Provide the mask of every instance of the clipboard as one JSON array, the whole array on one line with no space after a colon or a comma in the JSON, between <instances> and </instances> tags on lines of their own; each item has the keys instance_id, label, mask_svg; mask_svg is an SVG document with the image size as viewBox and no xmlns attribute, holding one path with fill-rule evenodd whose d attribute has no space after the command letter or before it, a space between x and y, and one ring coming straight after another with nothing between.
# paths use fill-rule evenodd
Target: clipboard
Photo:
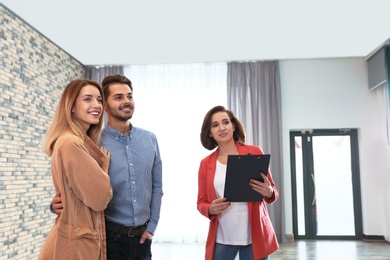
<instances>
[{"instance_id":1,"label":"clipboard","mask_svg":"<svg viewBox=\"0 0 390 260\"><path fill-rule=\"evenodd\" d=\"M250 154L246 155L229 155L227 160L226 177L225 183L224 196L227 200L231 202L248 202L263 201L263 196L259 193L253 190L249 185L249 179L255 179L263 182L263 178L261 177L260 172L263 172L267 176L269 167L270 159L271 154L253 155Z\"/></svg>"}]
</instances>

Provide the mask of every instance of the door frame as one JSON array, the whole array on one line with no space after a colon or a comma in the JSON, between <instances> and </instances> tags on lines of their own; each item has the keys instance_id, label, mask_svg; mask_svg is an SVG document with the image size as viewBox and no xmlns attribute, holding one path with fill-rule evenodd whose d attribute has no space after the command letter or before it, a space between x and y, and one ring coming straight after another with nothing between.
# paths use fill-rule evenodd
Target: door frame
<instances>
[{"instance_id":1,"label":"door frame","mask_svg":"<svg viewBox=\"0 0 390 260\"><path fill-rule=\"evenodd\" d=\"M360 185L359 160L357 129L314 129L312 130L290 131L290 152L292 193L293 227L294 239L314 239L357 240L361 240L363 235L362 226L361 192ZM351 144L351 166L352 184L355 230L355 236L323 236L316 235L316 214L310 205L312 202L315 195L315 189L311 175L314 167L313 163L312 136L333 136L337 135L349 135ZM298 224L296 172L295 139L296 136L302 136L302 146L303 180L305 189L304 190L305 218L305 235L298 235ZM311 210L305 210L309 208Z\"/></svg>"}]
</instances>

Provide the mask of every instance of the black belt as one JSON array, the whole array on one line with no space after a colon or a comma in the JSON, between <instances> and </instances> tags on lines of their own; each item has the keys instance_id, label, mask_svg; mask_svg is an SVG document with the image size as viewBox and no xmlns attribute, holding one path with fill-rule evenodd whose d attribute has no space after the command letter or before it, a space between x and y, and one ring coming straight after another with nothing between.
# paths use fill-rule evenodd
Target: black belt
<instances>
[{"instance_id":1,"label":"black belt","mask_svg":"<svg viewBox=\"0 0 390 260\"><path fill-rule=\"evenodd\" d=\"M105 222L106 226L106 229L113 232L121 234L126 235L129 237L134 237L140 235L142 235L145 230L146 230L147 224L146 222L144 225L138 226L127 227L123 225L108 221Z\"/></svg>"}]
</instances>

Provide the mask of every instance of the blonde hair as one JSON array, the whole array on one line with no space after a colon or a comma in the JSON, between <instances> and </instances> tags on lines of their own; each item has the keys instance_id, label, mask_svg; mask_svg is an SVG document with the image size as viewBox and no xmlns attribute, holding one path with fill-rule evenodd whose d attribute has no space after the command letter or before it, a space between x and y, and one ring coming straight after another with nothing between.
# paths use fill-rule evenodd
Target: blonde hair
<instances>
[{"instance_id":1,"label":"blonde hair","mask_svg":"<svg viewBox=\"0 0 390 260\"><path fill-rule=\"evenodd\" d=\"M103 99L103 94L101 86L95 81L83 79L75 79L68 84L63 92L61 97L55 114L51 125L47 132L43 145L43 152L50 156L51 156L56 142L59 137L67 130L71 130L74 134L82 139L86 138L85 137L81 130L82 128L80 124L72 115L72 109L75 103L80 91L84 86L89 85L95 86L99 91ZM91 125L87 131L87 135L97 144L99 143L103 120L103 117L101 117L98 124Z\"/></svg>"}]
</instances>

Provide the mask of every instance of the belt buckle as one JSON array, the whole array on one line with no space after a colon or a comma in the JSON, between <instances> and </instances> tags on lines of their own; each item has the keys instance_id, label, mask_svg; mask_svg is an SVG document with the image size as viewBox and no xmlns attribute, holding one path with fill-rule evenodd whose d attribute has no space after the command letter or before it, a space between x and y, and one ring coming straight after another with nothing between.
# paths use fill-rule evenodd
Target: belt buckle
<instances>
[{"instance_id":1,"label":"belt buckle","mask_svg":"<svg viewBox=\"0 0 390 260\"><path fill-rule=\"evenodd\" d=\"M127 233L127 236L130 237L134 237L138 235L138 233L134 231L137 231L137 229L133 227L130 227Z\"/></svg>"}]
</instances>

